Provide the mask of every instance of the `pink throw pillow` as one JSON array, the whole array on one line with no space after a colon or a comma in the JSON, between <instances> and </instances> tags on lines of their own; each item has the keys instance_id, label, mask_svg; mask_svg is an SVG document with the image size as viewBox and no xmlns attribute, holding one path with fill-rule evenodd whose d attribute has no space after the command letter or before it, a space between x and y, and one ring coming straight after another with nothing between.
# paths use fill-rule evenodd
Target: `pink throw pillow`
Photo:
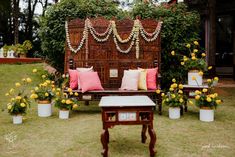
<instances>
[{"instance_id":1,"label":"pink throw pillow","mask_svg":"<svg viewBox=\"0 0 235 157\"><path fill-rule=\"evenodd\" d=\"M158 68L154 68L150 69L147 69L147 77L146 75L147 79L147 88L150 89L157 89L157 84L156 80L157 82L156 78L158 74Z\"/></svg>"},{"instance_id":2,"label":"pink throw pillow","mask_svg":"<svg viewBox=\"0 0 235 157\"><path fill-rule=\"evenodd\" d=\"M69 72L69 83L71 84L69 84L71 89L77 89L78 87L78 72L79 71L70 69L68 70Z\"/></svg>"},{"instance_id":3,"label":"pink throw pillow","mask_svg":"<svg viewBox=\"0 0 235 157\"><path fill-rule=\"evenodd\" d=\"M80 74L79 72L80 85L82 90L82 94L83 93L90 90L103 90L103 87L102 86L97 72L81 72Z\"/></svg>"},{"instance_id":4,"label":"pink throw pillow","mask_svg":"<svg viewBox=\"0 0 235 157\"><path fill-rule=\"evenodd\" d=\"M136 70L130 70L132 71L124 70L124 75L122 79L121 89L124 90L138 90L138 83L139 79L140 71Z\"/></svg>"},{"instance_id":5,"label":"pink throw pillow","mask_svg":"<svg viewBox=\"0 0 235 157\"><path fill-rule=\"evenodd\" d=\"M81 68L76 68L79 73L84 72L93 72L93 66L89 67L91 68L87 68L79 67ZM78 89L81 89L79 76L78 78Z\"/></svg>"}]
</instances>

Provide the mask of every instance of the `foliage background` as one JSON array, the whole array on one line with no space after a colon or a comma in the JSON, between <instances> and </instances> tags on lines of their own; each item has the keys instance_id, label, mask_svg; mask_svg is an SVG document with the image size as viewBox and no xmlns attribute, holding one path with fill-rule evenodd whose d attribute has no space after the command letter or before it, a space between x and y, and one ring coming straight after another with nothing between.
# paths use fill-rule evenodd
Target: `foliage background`
<instances>
[{"instance_id":1,"label":"foliage background","mask_svg":"<svg viewBox=\"0 0 235 157\"><path fill-rule=\"evenodd\" d=\"M102 0L98 1L94 0L65 0L60 3L54 5L48 9L45 16L40 20L40 37L42 41L42 56L45 56L49 63L62 73L63 70L65 39L64 23L67 17L72 18L81 18L103 16L107 18L115 17L118 19L128 17L134 18L139 15L142 19L151 18L164 21L161 34L162 54L162 67L161 74L164 79L162 79L162 83L163 87L167 87L172 78L175 78L182 83L186 77L186 72L180 64L180 56L177 54L184 54L188 53L185 46L186 44L199 39L199 25L200 17L198 13L189 11L186 5L182 3L166 7L165 5L158 7L150 3L137 2L133 5L133 9L128 12L118 9L117 4L109 0ZM177 55L171 56L171 51L174 50Z\"/></svg>"}]
</instances>

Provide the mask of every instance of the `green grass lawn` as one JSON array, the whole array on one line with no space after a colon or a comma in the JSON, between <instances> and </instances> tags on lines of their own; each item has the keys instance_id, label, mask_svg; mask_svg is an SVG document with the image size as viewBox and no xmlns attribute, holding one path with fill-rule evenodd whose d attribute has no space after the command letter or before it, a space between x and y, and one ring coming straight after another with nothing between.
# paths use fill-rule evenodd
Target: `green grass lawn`
<instances>
[{"instance_id":1,"label":"green grass lawn","mask_svg":"<svg viewBox=\"0 0 235 157\"><path fill-rule=\"evenodd\" d=\"M53 108L53 116L48 118L41 118L37 116L37 105L33 103L24 120L22 125L12 125L12 118L6 111L0 112L0 157L41 157L99 157L102 147L100 140L100 134L102 130L101 114L96 102L90 106L84 106L82 103L79 111L72 112L69 120L62 120L58 119L58 109ZM166 106L164 109L162 117L155 113L154 127L157 134L157 144L155 147L158 152L156 156L163 157L231 157L235 156L235 88L223 88L218 90L224 100L223 104L219 106L215 113L215 121L210 123L202 122L198 120L198 109L193 106L189 106L189 110L180 120L169 120ZM140 141L141 126L116 126L110 130L110 136L109 153L110 157L149 157L148 149L149 137L146 144L142 144ZM31 77L34 82L31 86L34 86L39 80L36 76L32 76L32 69L36 68L42 70L43 64L28 64L26 65L0 65L0 103L2 109L6 108L7 99L4 94L17 82L23 77Z\"/></svg>"}]
</instances>

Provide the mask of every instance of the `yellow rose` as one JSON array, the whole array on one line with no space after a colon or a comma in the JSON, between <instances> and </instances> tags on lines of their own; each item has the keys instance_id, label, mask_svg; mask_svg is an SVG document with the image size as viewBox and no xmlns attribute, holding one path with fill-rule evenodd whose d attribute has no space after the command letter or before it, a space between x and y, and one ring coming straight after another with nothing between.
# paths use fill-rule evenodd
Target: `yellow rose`
<instances>
[{"instance_id":1,"label":"yellow rose","mask_svg":"<svg viewBox=\"0 0 235 157\"><path fill-rule=\"evenodd\" d=\"M46 92L45 95L47 97L50 95Z\"/></svg>"},{"instance_id":2,"label":"yellow rose","mask_svg":"<svg viewBox=\"0 0 235 157\"><path fill-rule=\"evenodd\" d=\"M183 89L183 85L181 84L179 84L179 89Z\"/></svg>"},{"instance_id":3,"label":"yellow rose","mask_svg":"<svg viewBox=\"0 0 235 157\"><path fill-rule=\"evenodd\" d=\"M198 41L194 41L194 43L193 41L194 45L199 45Z\"/></svg>"},{"instance_id":4,"label":"yellow rose","mask_svg":"<svg viewBox=\"0 0 235 157\"><path fill-rule=\"evenodd\" d=\"M209 65L208 70L211 70L212 68L212 66L210 66Z\"/></svg>"},{"instance_id":5,"label":"yellow rose","mask_svg":"<svg viewBox=\"0 0 235 157\"><path fill-rule=\"evenodd\" d=\"M199 100L200 98L199 94L198 96L197 94L195 97L196 100Z\"/></svg>"},{"instance_id":6,"label":"yellow rose","mask_svg":"<svg viewBox=\"0 0 235 157\"><path fill-rule=\"evenodd\" d=\"M182 62L181 61L181 65L184 65L186 63Z\"/></svg>"},{"instance_id":7,"label":"yellow rose","mask_svg":"<svg viewBox=\"0 0 235 157\"><path fill-rule=\"evenodd\" d=\"M16 96L16 99L19 100L21 99L21 96Z\"/></svg>"},{"instance_id":8,"label":"yellow rose","mask_svg":"<svg viewBox=\"0 0 235 157\"><path fill-rule=\"evenodd\" d=\"M198 52L198 49L194 49L193 52L196 53Z\"/></svg>"},{"instance_id":9,"label":"yellow rose","mask_svg":"<svg viewBox=\"0 0 235 157\"><path fill-rule=\"evenodd\" d=\"M214 77L214 80L217 81L220 79L218 77Z\"/></svg>"},{"instance_id":10,"label":"yellow rose","mask_svg":"<svg viewBox=\"0 0 235 157\"><path fill-rule=\"evenodd\" d=\"M210 94L210 97L214 99L215 97L215 95L214 94Z\"/></svg>"},{"instance_id":11,"label":"yellow rose","mask_svg":"<svg viewBox=\"0 0 235 157\"><path fill-rule=\"evenodd\" d=\"M26 78L26 82L31 83L32 82L31 78Z\"/></svg>"},{"instance_id":12,"label":"yellow rose","mask_svg":"<svg viewBox=\"0 0 235 157\"><path fill-rule=\"evenodd\" d=\"M216 104L221 104L223 102L220 100L216 100Z\"/></svg>"},{"instance_id":13,"label":"yellow rose","mask_svg":"<svg viewBox=\"0 0 235 157\"><path fill-rule=\"evenodd\" d=\"M194 56L193 55L191 59L193 60L196 60L196 57Z\"/></svg>"},{"instance_id":14,"label":"yellow rose","mask_svg":"<svg viewBox=\"0 0 235 157\"><path fill-rule=\"evenodd\" d=\"M211 79L207 79L207 82L210 83L213 81Z\"/></svg>"},{"instance_id":15,"label":"yellow rose","mask_svg":"<svg viewBox=\"0 0 235 157\"><path fill-rule=\"evenodd\" d=\"M207 102L211 102L213 100L209 97L206 98Z\"/></svg>"},{"instance_id":16,"label":"yellow rose","mask_svg":"<svg viewBox=\"0 0 235 157\"><path fill-rule=\"evenodd\" d=\"M35 87L35 91L36 91L40 88L37 87Z\"/></svg>"},{"instance_id":17,"label":"yellow rose","mask_svg":"<svg viewBox=\"0 0 235 157\"><path fill-rule=\"evenodd\" d=\"M191 56L194 57L195 57L195 53L191 53Z\"/></svg>"},{"instance_id":18,"label":"yellow rose","mask_svg":"<svg viewBox=\"0 0 235 157\"><path fill-rule=\"evenodd\" d=\"M172 88L168 89L171 91L174 91L174 89Z\"/></svg>"},{"instance_id":19,"label":"yellow rose","mask_svg":"<svg viewBox=\"0 0 235 157\"><path fill-rule=\"evenodd\" d=\"M185 55L183 58L183 59L185 63L188 59Z\"/></svg>"},{"instance_id":20,"label":"yellow rose","mask_svg":"<svg viewBox=\"0 0 235 157\"><path fill-rule=\"evenodd\" d=\"M61 102L62 103L63 103L67 102L63 99Z\"/></svg>"},{"instance_id":21,"label":"yellow rose","mask_svg":"<svg viewBox=\"0 0 235 157\"><path fill-rule=\"evenodd\" d=\"M161 95L162 97L166 95L164 94L163 92Z\"/></svg>"},{"instance_id":22,"label":"yellow rose","mask_svg":"<svg viewBox=\"0 0 235 157\"><path fill-rule=\"evenodd\" d=\"M201 71L200 70L198 74L201 76L203 75L203 72Z\"/></svg>"},{"instance_id":23,"label":"yellow rose","mask_svg":"<svg viewBox=\"0 0 235 157\"><path fill-rule=\"evenodd\" d=\"M178 91L179 94L183 94L183 91L181 90Z\"/></svg>"},{"instance_id":24,"label":"yellow rose","mask_svg":"<svg viewBox=\"0 0 235 157\"><path fill-rule=\"evenodd\" d=\"M33 69L33 73L36 73L37 71L37 69Z\"/></svg>"},{"instance_id":25,"label":"yellow rose","mask_svg":"<svg viewBox=\"0 0 235 157\"><path fill-rule=\"evenodd\" d=\"M20 104L21 107L25 107L27 105L24 103L20 103Z\"/></svg>"},{"instance_id":26,"label":"yellow rose","mask_svg":"<svg viewBox=\"0 0 235 157\"><path fill-rule=\"evenodd\" d=\"M66 99L66 104L71 104L72 102L72 101L68 99L67 101Z\"/></svg>"},{"instance_id":27,"label":"yellow rose","mask_svg":"<svg viewBox=\"0 0 235 157\"><path fill-rule=\"evenodd\" d=\"M12 105L8 105L7 107L9 111L10 110L12 109Z\"/></svg>"},{"instance_id":28,"label":"yellow rose","mask_svg":"<svg viewBox=\"0 0 235 157\"><path fill-rule=\"evenodd\" d=\"M172 82L174 82L175 84L176 80L175 77L174 79L173 77Z\"/></svg>"},{"instance_id":29,"label":"yellow rose","mask_svg":"<svg viewBox=\"0 0 235 157\"><path fill-rule=\"evenodd\" d=\"M15 83L15 84L16 87L20 87L22 85L19 83Z\"/></svg>"},{"instance_id":30,"label":"yellow rose","mask_svg":"<svg viewBox=\"0 0 235 157\"><path fill-rule=\"evenodd\" d=\"M214 93L214 96L217 97L218 95L218 93Z\"/></svg>"},{"instance_id":31,"label":"yellow rose","mask_svg":"<svg viewBox=\"0 0 235 157\"><path fill-rule=\"evenodd\" d=\"M186 47L189 48L192 46L190 44L186 44Z\"/></svg>"},{"instance_id":32,"label":"yellow rose","mask_svg":"<svg viewBox=\"0 0 235 157\"><path fill-rule=\"evenodd\" d=\"M197 91L196 89L195 94L200 95L201 93L198 89Z\"/></svg>"},{"instance_id":33,"label":"yellow rose","mask_svg":"<svg viewBox=\"0 0 235 157\"><path fill-rule=\"evenodd\" d=\"M30 97L31 99L35 99L34 96L36 94L31 94Z\"/></svg>"},{"instance_id":34,"label":"yellow rose","mask_svg":"<svg viewBox=\"0 0 235 157\"><path fill-rule=\"evenodd\" d=\"M73 94L76 96L78 96L78 93L76 92Z\"/></svg>"},{"instance_id":35,"label":"yellow rose","mask_svg":"<svg viewBox=\"0 0 235 157\"><path fill-rule=\"evenodd\" d=\"M180 103L183 103L184 101L181 97L179 100Z\"/></svg>"},{"instance_id":36,"label":"yellow rose","mask_svg":"<svg viewBox=\"0 0 235 157\"><path fill-rule=\"evenodd\" d=\"M174 56L175 55L175 51L171 51L171 55Z\"/></svg>"},{"instance_id":37,"label":"yellow rose","mask_svg":"<svg viewBox=\"0 0 235 157\"><path fill-rule=\"evenodd\" d=\"M202 53L201 56L204 57L207 55L204 53Z\"/></svg>"},{"instance_id":38,"label":"yellow rose","mask_svg":"<svg viewBox=\"0 0 235 157\"><path fill-rule=\"evenodd\" d=\"M162 92L160 90L156 90L156 93L159 94Z\"/></svg>"},{"instance_id":39,"label":"yellow rose","mask_svg":"<svg viewBox=\"0 0 235 157\"><path fill-rule=\"evenodd\" d=\"M68 92L72 92L72 89L70 88L68 88Z\"/></svg>"},{"instance_id":40,"label":"yellow rose","mask_svg":"<svg viewBox=\"0 0 235 157\"><path fill-rule=\"evenodd\" d=\"M204 87L202 91L205 93L209 90L205 88Z\"/></svg>"},{"instance_id":41,"label":"yellow rose","mask_svg":"<svg viewBox=\"0 0 235 157\"><path fill-rule=\"evenodd\" d=\"M196 80L196 77L194 76L192 76L192 80Z\"/></svg>"},{"instance_id":42,"label":"yellow rose","mask_svg":"<svg viewBox=\"0 0 235 157\"><path fill-rule=\"evenodd\" d=\"M73 105L73 109L78 108L78 106L79 105L75 104Z\"/></svg>"}]
</instances>

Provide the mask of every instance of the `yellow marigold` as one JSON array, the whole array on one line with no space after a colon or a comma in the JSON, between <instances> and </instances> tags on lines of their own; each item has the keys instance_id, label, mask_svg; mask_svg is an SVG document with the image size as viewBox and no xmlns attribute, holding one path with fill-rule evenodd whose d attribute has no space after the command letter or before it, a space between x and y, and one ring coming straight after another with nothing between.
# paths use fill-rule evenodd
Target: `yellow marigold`
<instances>
[{"instance_id":1,"label":"yellow marigold","mask_svg":"<svg viewBox=\"0 0 235 157\"><path fill-rule=\"evenodd\" d=\"M66 101L64 99L60 102L65 103Z\"/></svg>"},{"instance_id":2,"label":"yellow marigold","mask_svg":"<svg viewBox=\"0 0 235 157\"><path fill-rule=\"evenodd\" d=\"M178 85L175 83L173 84L173 88L177 88Z\"/></svg>"},{"instance_id":3,"label":"yellow marigold","mask_svg":"<svg viewBox=\"0 0 235 157\"><path fill-rule=\"evenodd\" d=\"M52 82L50 80L46 80L46 83L50 84Z\"/></svg>"},{"instance_id":4,"label":"yellow marigold","mask_svg":"<svg viewBox=\"0 0 235 157\"><path fill-rule=\"evenodd\" d=\"M78 108L78 106L79 105L75 104L73 105L73 109Z\"/></svg>"},{"instance_id":5,"label":"yellow marigold","mask_svg":"<svg viewBox=\"0 0 235 157\"><path fill-rule=\"evenodd\" d=\"M214 94L210 94L209 96L214 99L215 97L215 95Z\"/></svg>"},{"instance_id":6,"label":"yellow marigold","mask_svg":"<svg viewBox=\"0 0 235 157\"><path fill-rule=\"evenodd\" d=\"M16 88L17 87L20 87L21 85L21 84L17 82L18 83L15 83Z\"/></svg>"},{"instance_id":7,"label":"yellow marigold","mask_svg":"<svg viewBox=\"0 0 235 157\"><path fill-rule=\"evenodd\" d=\"M218 77L214 77L214 80L217 81L220 79Z\"/></svg>"},{"instance_id":8,"label":"yellow marigold","mask_svg":"<svg viewBox=\"0 0 235 157\"><path fill-rule=\"evenodd\" d=\"M193 41L194 45L199 45L198 41L194 41L194 43Z\"/></svg>"},{"instance_id":9,"label":"yellow marigold","mask_svg":"<svg viewBox=\"0 0 235 157\"><path fill-rule=\"evenodd\" d=\"M59 91L62 89L58 88L55 90Z\"/></svg>"},{"instance_id":10,"label":"yellow marigold","mask_svg":"<svg viewBox=\"0 0 235 157\"><path fill-rule=\"evenodd\" d=\"M9 111L10 110L12 109L12 105L8 105L7 107Z\"/></svg>"},{"instance_id":11,"label":"yellow marigold","mask_svg":"<svg viewBox=\"0 0 235 157\"><path fill-rule=\"evenodd\" d=\"M177 96L175 94L171 94L171 96L173 99Z\"/></svg>"},{"instance_id":12,"label":"yellow marigold","mask_svg":"<svg viewBox=\"0 0 235 157\"><path fill-rule=\"evenodd\" d=\"M46 92L45 95L47 97L50 95Z\"/></svg>"},{"instance_id":13,"label":"yellow marigold","mask_svg":"<svg viewBox=\"0 0 235 157\"><path fill-rule=\"evenodd\" d=\"M33 73L36 73L37 71L37 69L33 69Z\"/></svg>"},{"instance_id":14,"label":"yellow marigold","mask_svg":"<svg viewBox=\"0 0 235 157\"><path fill-rule=\"evenodd\" d=\"M52 88L52 90L54 93L56 89L54 88Z\"/></svg>"},{"instance_id":15,"label":"yellow marigold","mask_svg":"<svg viewBox=\"0 0 235 157\"><path fill-rule=\"evenodd\" d=\"M197 94L195 97L196 100L199 100L200 98L199 94L198 96Z\"/></svg>"},{"instance_id":16,"label":"yellow marigold","mask_svg":"<svg viewBox=\"0 0 235 157\"><path fill-rule=\"evenodd\" d=\"M12 103L15 99L16 98L11 98Z\"/></svg>"},{"instance_id":17,"label":"yellow marigold","mask_svg":"<svg viewBox=\"0 0 235 157\"><path fill-rule=\"evenodd\" d=\"M196 80L196 77L194 76L192 76L192 80Z\"/></svg>"},{"instance_id":18,"label":"yellow marigold","mask_svg":"<svg viewBox=\"0 0 235 157\"><path fill-rule=\"evenodd\" d=\"M39 90L39 88L37 87L35 87L35 91Z\"/></svg>"},{"instance_id":19,"label":"yellow marigold","mask_svg":"<svg viewBox=\"0 0 235 157\"><path fill-rule=\"evenodd\" d=\"M216 104L221 104L223 102L220 100L216 100Z\"/></svg>"},{"instance_id":20,"label":"yellow marigold","mask_svg":"<svg viewBox=\"0 0 235 157\"><path fill-rule=\"evenodd\" d=\"M186 44L186 47L189 48L192 46L190 44Z\"/></svg>"},{"instance_id":21,"label":"yellow marigold","mask_svg":"<svg viewBox=\"0 0 235 157\"><path fill-rule=\"evenodd\" d=\"M34 96L36 94L31 94L30 97L31 99L35 99Z\"/></svg>"},{"instance_id":22,"label":"yellow marigold","mask_svg":"<svg viewBox=\"0 0 235 157\"><path fill-rule=\"evenodd\" d=\"M60 92L56 92L56 95L59 96L60 94Z\"/></svg>"},{"instance_id":23,"label":"yellow marigold","mask_svg":"<svg viewBox=\"0 0 235 157\"><path fill-rule=\"evenodd\" d=\"M194 56L191 57L192 60L196 60L196 57Z\"/></svg>"},{"instance_id":24,"label":"yellow marigold","mask_svg":"<svg viewBox=\"0 0 235 157\"><path fill-rule=\"evenodd\" d=\"M68 88L68 92L72 92L72 89L70 88Z\"/></svg>"},{"instance_id":25,"label":"yellow marigold","mask_svg":"<svg viewBox=\"0 0 235 157\"><path fill-rule=\"evenodd\" d=\"M174 82L175 84L176 80L175 77L174 79L173 77L172 82Z\"/></svg>"},{"instance_id":26,"label":"yellow marigold","mask_svg":"<svg viewBox=\"0 0 235 157\"><path fill-rule=\"evenodd\" d=\"M196 89L195 94L200 95L201 93L198 89L197 91Z\"/></svg>"},{"instance_id":27,"label":"yellow marigold","mask_svg":"<svg viewBox=\"0 0 235 157\"><path fill-rule=\"evenodd\" d=\"M202 91L205 93L209 90L205 88L204 87Z\"/></svg>"},{"instance_id":28,"label":"yellow marigold","mask_svg":"<svg viewBox=\"0 0 235 157\"><path fill-rule=\"evenodd\" d=\"M183 56L184 63L185 62L188 60L187 56Z\"/></svg>"},{"instance_id":29,"label":"yellow marigold","mask_svg":"<svg viewBox=\"0 0 235 157\"><path fill-rule=\"evenodd\" d=\"M31 83L32 82L31 78L26 78L26 82Z\"/></svg>"},{"instance_id":30,"label":"yellow marigold","mask_svg":"<svg viewBox=\"0 0 235 157\"><path fill-rule=\"evenodd\" d=\"M171 91L174 91L174 89L172 88L168 89Z\"/></svg>"},{"instance_id":31,"label":"yellow marigold","mask_svg":"<svg viewBox=\"0 0 235 157\"><path fill-rule=\"evenodd\" d=\"M179 84L179 89L183 89L183 85L181 84Z\"/></svg>"},{"instance_id":32,"label":"yellow marigold","mask_svg":"<svg viewBox=\"0 0 235 157\"><path fill-rule=\"evenodd\" d=\"M214 96L217 97L218 97L218 93L214 93Z\"/></svg>"},{"instance_id":33,"label":"yellow marigold","mask_svg":"<svg viewBox=\"0 0 235 157\"><path fill-rule=\"evenodd\" d=\"M206 98L207 102L211 102L213 100L209 97Z\"/></svg>"},{"instance_id":34,"label":"yellow marigold","mask_svg":"<svg viewBox=\"0 0 235 157\"><path fill-rule=\"evenodd\" d=\"M175 51L171 51L171 55L174 56L175 55Z\"/></svg>"},{"instance_id":35,"label":"yellow marigold","mask_svg":"<svg viewBox=\"0 0 235 157\"><path fill-rule=\"evenodd\" d=\"M162 97L166 95L164 94L163 92L161 95Z\"/></svg>"},{"instance_id":36,"label":"yellow marigold","mask_svg":"<svg viewBox=\"0 0 235 157\"><path fill-rule=\"evenodd\" d=\"M19 100L21 99L21 96L16 96L16 99Z\"/></svg>"},{"instance_id":37,"label":"yellow marigold","mask_svg":"<svg viewBox=\"0 0 235 157\"><path fill-rule=\"evenodd\" d=\"M194 49L193 52L196 53L198 52L198 49Z\"/></svg>"},{"instance_id":38,"label":"yellow marigold","mask_svg":"<svg viewBox=\"0 0 235 157\"><path fill-rule=\"evenodd\" d=\"M195 53L191 53L191 56L194 57L195 55Z\"/></svg>"},{"instance_id":39,"label":"yellow marigold","mask_svg":"<svg viewBox=\"0 0 235 157\"><path fill-rule=\"evenodd\" d=\"M24 103L20 103L21 108L22 107L26 107L26 104Z\"/></svg>"},{"instance_id":40,"label":"yellow marigold","mask_svg":"<svg viewBox=\"0 0 235 157\"><path fill-rule=\"evenodd\" d=\"M198 74L201 76L203 75L203 72L201 71L200 70Z\"/></svg>"},{"instance_id":41,"label":"yellow marigold","mask_svg":"<svg viewBox=\"0 0 235 157\"><path fill-rule=\"evenodd\" d=\"M44 79L45 77L46 79L46 75L45 75L40 76Z\"/></svg>"},{"instance_id":42,"label":"yellow marigold","mask_svg":"<svg viewBox=\"0 0 235 157\"><path fill-rule=\"evenodd\" d=\"M183 103L184 101L181 97L179 100L180 103Z\"/></svg>"},{"instance_id":43,"label":"yellow marigold","mask_svg":"<svg viewBox=\"0 0 235 157\"><path fill-rule=\"evenodd\" d=\"M6 93L5 96L9 96L9 93Z\"/></svg>"},{"instance_id":44,"label":"yellow marigold","mask_svg":"<svg viewBox=\"0 0 235 157\"><path fill-rule=\"evenodd\" d=\"M157 91L156 89L156 93L159 94L162 92L158 89Z\"/></svg>"},{"instance_id":45,"label":"yellow marigold","mask_svg":"<svg viewBox=\"0 0 235 157\"><path fill-rule=\"evenodd\" d=\"M208 70L211 70L212 68L212 66L210 66L209 65Z\"/></svg>"},{"instance_id":46,"label":"yellow marigold","mask_svg":"<svg viewBox=\"0 0 235 157\"><path fill-rule=\"evenodd\" d=\"M204 57L207 55L204 53L202 53L201 56Z\"/></svg>"},{"instance_id":47,"label":"yellow marigold","mask_svg":"<svg viewBox=\"0 0 235 157\"><path fill-rule=\"evenodd\" d=\"M69 98L67 101L66 99L66 104L68 104L68 105L72 103L72 102Z\"/></svg>"},{"instance_id":48,"label":"yellow marigold","mask_svg":"<svg viewBox=\"0 0 235 157\"><path fill-rule=\"evenodd\" d=\"M73 92L68 93L71 95L73 95Z\"/></svg>"},{"instance_id":49,"label":"yellow marigold","mask_svg":"<svg viewBox=\"0 0 235 157\"><path fill-rule=\"evenodd\" d=\"M181 65L184 65L186 63L182 62L181 61Z\"/></svg>"},{"instance_id":50,"label":"yellow marigold","mask_svg":"<svg viewBox=\"0 0 235 157\"><path fill-rule=\"evenodd\" d=\"M181 90L178 91L179 94L183 94L183 91Z\"/></svg>"},{"instance_id":51,"label":"yellow marigold","mask_svg":"<svg viewBox=\"0 0 235 157\"><path fill-rule=\"evenodd\" d=\"M48 85L47 82L44 82L42 85L46 87Z\"/></svg>"},{"instance_id":52,"label":"yellow marigold","mask_svg":"<svg viewBox=\"0 0 235 157\"><path fill-rule=\"evenodd\" d=\"M210 83L213 81L211 79L207 79L207 82Z\"/></svg>"},{"instance_id":53,"label":"yellow marigold","mask_svg":"<svg viewBox=\"0 0 235 157\"><path fill-rule=\"evenodd\" d=\"M78 93L76 92L73 94L76 96L78 96Z\"/></svg>"}]
</instances>

